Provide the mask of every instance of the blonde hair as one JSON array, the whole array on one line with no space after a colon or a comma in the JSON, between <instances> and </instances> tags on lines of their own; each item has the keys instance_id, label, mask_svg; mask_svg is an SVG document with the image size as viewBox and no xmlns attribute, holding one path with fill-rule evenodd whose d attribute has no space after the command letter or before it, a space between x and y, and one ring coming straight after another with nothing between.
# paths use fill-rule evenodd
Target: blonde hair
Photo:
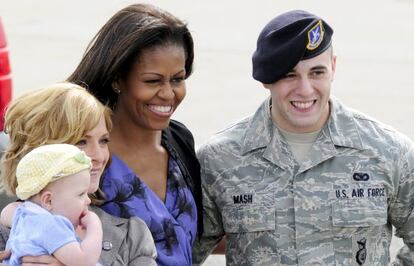
<instances>
[{"instance_id":1,"label":"blonde hair","mask_svg":"<svg viewBox=\"0 0 414 266\"><path fill-rule=\"evenodd\" d=\"M111 119L111 112L109 108L103 105L83 87L67 82L62 82L25 94L11 102L5 114L5 131L9 134L10 140L10 144L4 153L1 163L1 175L3 188L9 194L15 195L17 183L15 174L17 165L21 158L36 147L46 144L64 143L71 144L76 144L84 137L86 133L96 127L103 114L108 130L111 130L112 126ZM96 199L101 200L101 192L99 191L94 195Z\"/></svg>"}]
</instances>

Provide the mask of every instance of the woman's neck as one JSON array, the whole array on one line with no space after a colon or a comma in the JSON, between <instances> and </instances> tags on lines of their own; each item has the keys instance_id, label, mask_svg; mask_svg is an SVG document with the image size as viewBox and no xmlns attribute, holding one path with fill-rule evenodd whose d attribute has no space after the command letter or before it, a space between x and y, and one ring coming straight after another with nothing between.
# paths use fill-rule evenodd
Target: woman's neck
<instances>
[{"instance_id":1,"label":"woman's neck","mask_svg":"<svg viewBox=\"0 0 414 266\"><path fill-rule=\"evenodd\" d=\"M133 151L135 154L138 150L143 152L150 150L159 149L161 145L162 130L152 130L136 126L130 122L125 123L119 122L114 119L113 128L110 134L110 150L116 154L127 154Z\"/></svg>"}]
</instances>

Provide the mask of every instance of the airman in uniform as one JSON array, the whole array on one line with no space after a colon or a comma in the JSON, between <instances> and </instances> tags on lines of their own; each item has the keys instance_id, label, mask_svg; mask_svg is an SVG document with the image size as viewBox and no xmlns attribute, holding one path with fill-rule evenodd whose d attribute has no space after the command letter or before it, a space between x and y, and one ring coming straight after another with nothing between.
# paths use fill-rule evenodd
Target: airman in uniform
<instances>
[{"instance_id":1,"label":"airman in uniform","mask_svg":"<svg viewBox=\"0 0 414 266\"><path fill-rule=\"evenodd\" d=\"M357 266L388 265L390 261L389 250L394 226L398 237L403 238L405 243L395 259L394 265L414 265L414 145L409 139L390 127L346 106L330 94L331 87L336 68L336 61L331 42L333 30L322 18L304 11L294 10L277 16L265 26L258 38L256 51L253 56L253 77L270 91L270 97L266 99L254 114L218 133L199 149L198 155L202 169L202 176L204 215L204 234L194 247L193 261L195 265L200 264L222 238L226 235L226 265L336 265Z\"/></svg>"}]
</instances>

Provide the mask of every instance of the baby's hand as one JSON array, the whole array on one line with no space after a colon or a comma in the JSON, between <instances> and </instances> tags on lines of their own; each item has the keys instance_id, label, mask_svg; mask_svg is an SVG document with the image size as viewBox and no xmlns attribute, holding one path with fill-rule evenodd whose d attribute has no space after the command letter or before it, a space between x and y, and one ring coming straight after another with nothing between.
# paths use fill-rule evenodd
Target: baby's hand
<instances>
[{"instance_id":1,"label":"baby's hand","mask_svg":"<svg viewBox=\"0 0 414 266\"><path fill-rule=\"evenodd\" d=\"M98 216L95 213L88 210L86 210L82 215L80 219L80 225L83 229L87 229L88 227L95 226L98 224L100 224L100 220Z\"/></svg>"}]
</instances>

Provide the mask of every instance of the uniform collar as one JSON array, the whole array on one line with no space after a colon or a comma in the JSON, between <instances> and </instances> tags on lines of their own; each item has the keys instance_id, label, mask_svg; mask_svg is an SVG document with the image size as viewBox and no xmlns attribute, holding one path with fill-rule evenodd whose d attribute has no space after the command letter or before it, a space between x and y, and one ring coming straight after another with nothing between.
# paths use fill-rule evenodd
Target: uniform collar
<instances>
[{"instance_id":1,"label":"uniform collar","mask_svg":"<svg viewBox=\"0 0 414 266\"><path fill-rule=\"evenodd\" d=\"M332 141L334 145L339 146L352 148L361 150L365 149L364 145L357 126L355 121L354 112L351 112L350 109L345 107L339 100L334 97L331 97L330 102L331 106L331 110L330 117L326 126L324 130L328 131Z\"/></svg>"},{"instance_id":2,"label":"uniform collar","mask_svg":"<svg viewBox=\"0 0 414 266\"><path fill-rule=\"evenodd\" d=\"M242 143L242 147L241 151L243 155L254 150L266 147L270 142L272 138L274 127L270 114L270 97L265 100L251 118L247 125L244 137Z\"/></svg>"},{"instance_id":3,"label":"uniform collar","mask_svg":"<svg viewBox=\"0 0 414 266\"><path fill-rule=\"evenodd\" d=\"M243 139L241 152L244 155L255 150L265 148L263 157L272 162L285 169L291 168L295 163L288 145L272 121L270 111L270 96L262 104L250 120L247 126ZM363 150L364 146L355 122L353 114L346 108L335 98L331 97L329 103L331 106L330 116L328 120L317 139L319 151L307 164L306 168L321 162L333 156L337 153L336 147L346 147Z\"/></svg>"}]
</instances>

